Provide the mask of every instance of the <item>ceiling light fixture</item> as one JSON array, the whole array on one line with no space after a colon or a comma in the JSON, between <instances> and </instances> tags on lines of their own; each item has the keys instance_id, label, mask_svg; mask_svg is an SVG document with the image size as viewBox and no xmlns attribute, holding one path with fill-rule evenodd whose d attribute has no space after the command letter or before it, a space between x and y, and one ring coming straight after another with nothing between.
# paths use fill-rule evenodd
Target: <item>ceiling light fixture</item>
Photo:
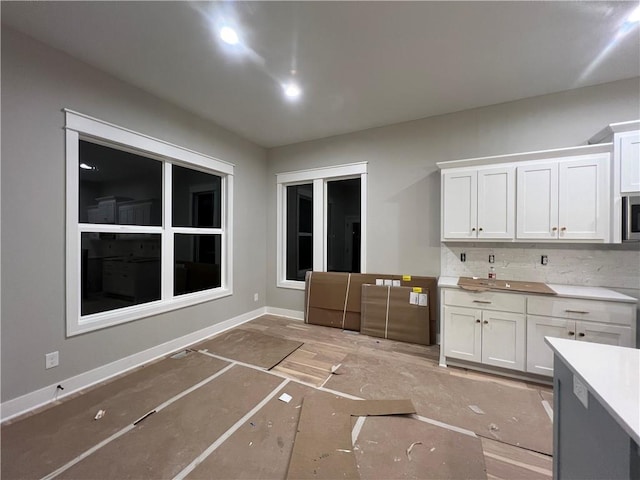
<instances>
[{"instance_id":1,"label":"ceiling light fixture","mask_svg":"<svg viewBox=\"0 0 640 480\"><path fill-rule=\"evenodd\" d=\"M236 31L232 28L228 26L225 26L220 29L219 34L220 38L226 43L230 45L235 45L239 43L239 37Z\"/></svg>"},{"instance_id":2,"label":"ceiling light fixture","mask_svg":"<svg viewBox=\"0 0 640 480\"><path fill-rule=\"evenodd\" d=\"M84 163L80 163L79 166L81 169L88 170L97 170L97 168L88 164Z\"/></svg>"},{"instance_id":3,"label":"ceiling light fixture","mask_svg":"<svg viewBox=\"0 0 640 480\"><path fill-rule=\"evenodd\" d=\"M636 23L640 22L640 6L637 6L631 13L627 18L627 22L630 23Z\"/></svg>"},{"instance_id":4,"label":"ceiling light fixture","mask_svg":"<svg viewBox=\"0 0 640 480\"><path fill-rule=\"evenodd\" d=\"M292 82L287 84L283 85L283 90L286 97L292 99L296 99L300 97L301 93L302 93L300 88L296 83Z\"/></svg>"}]
</instances>

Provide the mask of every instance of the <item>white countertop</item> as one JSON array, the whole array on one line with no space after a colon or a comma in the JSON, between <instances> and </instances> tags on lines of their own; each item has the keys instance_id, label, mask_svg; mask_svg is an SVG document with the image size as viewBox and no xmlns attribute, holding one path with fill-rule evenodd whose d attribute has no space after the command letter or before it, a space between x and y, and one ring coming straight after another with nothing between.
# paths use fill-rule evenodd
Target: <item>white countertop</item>
<instances>
[{"instance_id":1,"label":"white countertop","mask_svg":"<svg viewBox=\"0 0 640 480\"><path fill-rule=\"evenodd\" d=\"M586 299L623 302L630 303L638 303L635 298L605 288L599 287L578 286L568 285L548 284L546 285L556 292L559 297L565 297ZM439 277L438 283L438 287L457 288L458 277ZM530 295L529 293L521 292L513 292L516 293ZM501 292L509 292L506 290L498 290Z\"/></svg>"},{"instance_id":2,"label":"white countertop","mask_svg":"<svg viewBox=\"0 0 640 480\"><path fill-rule=\"evenodd\" d=\"M640 350L636 349L557 338L545 337L545 341L552 349L567 365L572 372L587 386L588 390L636 443L640 445Z\"/></svg>"}]
</instances>

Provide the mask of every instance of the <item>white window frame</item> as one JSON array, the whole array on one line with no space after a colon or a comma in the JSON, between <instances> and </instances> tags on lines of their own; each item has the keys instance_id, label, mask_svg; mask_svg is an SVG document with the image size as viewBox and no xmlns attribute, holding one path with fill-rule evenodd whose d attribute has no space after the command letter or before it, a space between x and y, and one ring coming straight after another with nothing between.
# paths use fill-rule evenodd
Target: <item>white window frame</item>
<instances>
[{"instance_id":1,"label":"white window frame","mask_svg":"<svg viewBox=\"0 0 640 480\"><path fill-rule=\"evenodd\" d=\"M313 183L313 271L327 271L327 247L326 243L327 221L327 182L346 179L359 178L361 182L361 273L366 273L367 189L367 162L356 163L290 172L277 174L277 287L304 290L305 282L286 279L286 257L287 248L286 239L287 219L286 215L287 197L286 187L302 184Z\"/></svg>"},{"instance_id":2,"label":"white window frame","mask_svg":"<svg viewBox=\"0 0 640 480\"><path fill-rule=\"evenodd\" d=\"M233 225L233 187L234 165L223 161L65 108L66 204L66 324L67 336L72 336L123 323L231 295L233 291L232 239ZM147 226L79 223L79 140L85 140L134 153L163 162L163 175L162 226ZM81 234L87 232L128 233L148 233L161 235L161 296L159 300L93 314L81 316ZM221 228L199 228L173 227L171 220L171 177L173 164L220 176L222 180L222 221ZM173 296L174 268L174 234L221 234L221 287L177 296Z\"/></svg>"}]
</instances>

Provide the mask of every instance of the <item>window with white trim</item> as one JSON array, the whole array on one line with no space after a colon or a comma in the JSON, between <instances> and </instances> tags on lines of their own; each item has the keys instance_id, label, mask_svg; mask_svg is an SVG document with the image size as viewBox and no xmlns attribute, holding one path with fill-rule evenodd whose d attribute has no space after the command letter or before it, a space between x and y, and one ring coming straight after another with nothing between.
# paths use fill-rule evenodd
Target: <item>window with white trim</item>
<instances>
[{"instance_id":1,"label":"window with white trim","mask_svg":"<svg viewBox=\"0 0 640 480\"><path fill-rule=\"evenodd\" d=\"M277 286L286 288L303 289L306 271L322 271L366 272L366 214L367 162L277 174Z\"/></svg>"},{"instance_id":2,"label":"window with white trim","mask_svg":"<svg viewBox=\"0 0 640 480\"><path fill-rule=\"evenodd\" d=\"M225 296L232 294L231 261L231 206L234 166L220 160L65 109L67 198L66 265L67 297L67 335L75 335Z\"/></svg>"}]
</instances>

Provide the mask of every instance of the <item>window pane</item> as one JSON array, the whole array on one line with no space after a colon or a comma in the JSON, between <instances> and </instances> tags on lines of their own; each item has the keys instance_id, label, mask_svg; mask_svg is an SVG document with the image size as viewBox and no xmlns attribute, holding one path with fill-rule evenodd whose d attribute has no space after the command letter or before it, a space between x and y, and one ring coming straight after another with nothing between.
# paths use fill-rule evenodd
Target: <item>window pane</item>
<instances>
[{"instance_id":1,"label":"window pane","mask_svg":"<svg viewBox=\"0 0 640 480\"><path fill-rule=\"evenodd\" d=\"M161 246L159 234L124 234L102 233L81 233L81 315L85 315L117 309L161 299L160 274L160 258Z\"/></svg>"},{"instance_id":2,"label":"window pane","mask_svg":"<svg viewBox=\"0 0 640 480\"><path fill-rule=\"evenodd\" d=\"M206 227L221 228L221 213L222 209L221 202L221 176L205 173L188 168L172 165L172 198L173 226L180 227Z\"/></svg>"},{"instance_id":3,"label":"window pane","mask_svg":"<svg viewBox=\"0 0 640 480\"><path fill-rule=\"evenodd\" d=\"M177 234L174 237L175 264L174 269L174 295L178 295L220 287L221 283L221 235Z\"/></svg>"},{"instance_id":4,"label":"window pane","mask_svg":"<svg viewBox=\"0 0 640 480\"><path fill-rule=\"evenodd\" d=\"M286 279L304 281L306 272L312 270L313 264L313 184L287 186L287 244Z\"/></svg>"},{"instance_id":5,"label":"window pane","mask_svg":"<svg viewBox=\"0 0 640 480\"><path fill-rule=\"evenodd\" d=\"M161 226L162 210L161 206L162 192L162 162L116 149L80 140L79 145L79 222L97 224L152 225Z\"/></svg>"},{"instance_id":6,"label":"window pane","mask_svg":"<svg viewBox=\"0 0 640 480\"><path fill-rule=\"evenodd\" d=\"M361 207L361 189L360 178L327 182L328 229L327 234L327 270L331 271L360 273L361 241L360 223Z\"/></svg>"}]
</instances>

